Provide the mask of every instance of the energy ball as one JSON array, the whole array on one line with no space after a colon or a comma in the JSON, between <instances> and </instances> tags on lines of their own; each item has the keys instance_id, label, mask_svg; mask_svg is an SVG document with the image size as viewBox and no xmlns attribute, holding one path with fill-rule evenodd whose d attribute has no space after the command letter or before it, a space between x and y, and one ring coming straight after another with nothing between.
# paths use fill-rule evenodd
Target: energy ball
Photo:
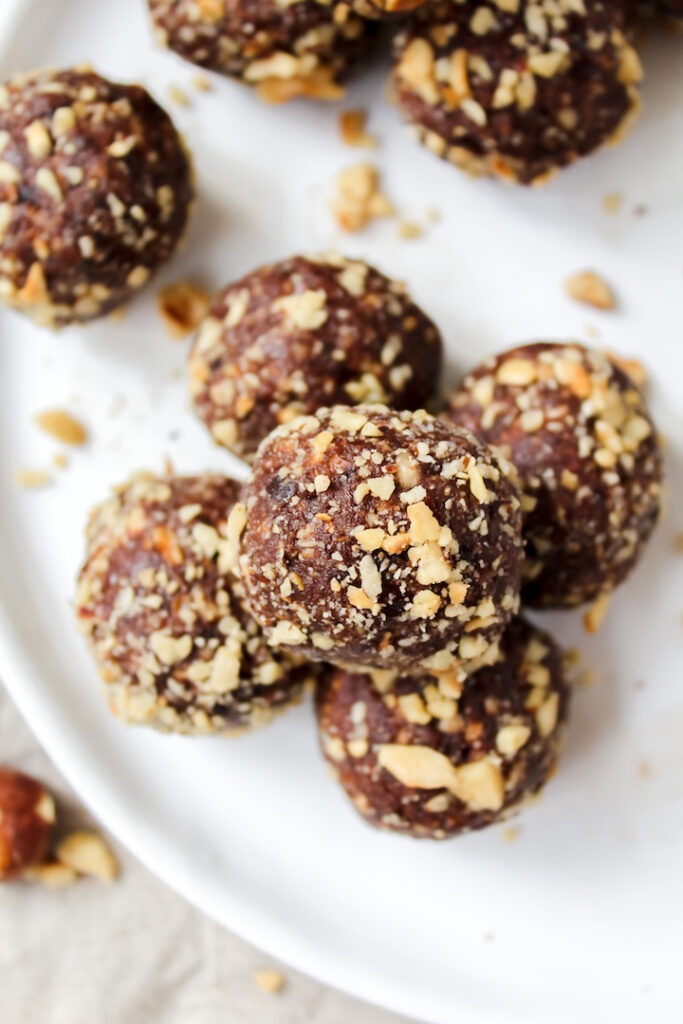
<instances>
[{"instance_id":1,"label":"energy ball","mask_svg":"<svg viewBox=\"0 0 683 1024\"><path fill-rule=\"evenodd\" d=\"M87 559L80 573L76 601L77 618L102 676L111 710L129 723L151 725L163 731L192 734L237 732L269 722L276 712L296 703L311 672L287 654L274 653L267 645L260 630L242 606L238 585L224 566L227 558L226 521L237 496L237 484L221 476L159 477L143 475L118 488L113 497L92 511L87 532Z\"/></svg>"},{"instance_id":2,"label":"energy ball","mask_svg":"<svg viewBox=\"0 0 683 1024\"><path fill-rule=\"evenodd\" d=\"M0 87L0 300L33 318L39 325L57 328L105 315L128 300L171 255L184 233L193 192L190 159L170 119L142 87L113 83L83 66L67 71L38 71L16 76Z\"/></svg>"},{"instance_id":3,"label":"energy ball","mask_svg":"<svg viewBox=\"0 0 683 1024\"><path fill-rule=\"evenodd\" d=\"M546 0L503 3L498 0L432 3L416 14L397 38L393 85L398 105L419 139L435 153L474 175L494 175L518 184L541 184L563 167L605 144L620 141L640 104L636 87L642 75L639 57L627 38L627 7L619 0Z\"/></svg>"},{"instance_id":4,"label":"energy ball","mask_svg":"<svg viewBox=\"0 0 683 1024\"><path fill-rule=\"evenodd\" d=\"M518 605L522 554L520 497L510 466L469 433L435 419L424 411L398 413L378 405L325 409L277 429L261 444L251 475L232 514L228 532L236 544L247 606L273 643L317 660L401 669L422 669L456 675L497 657L497 642Z\"/></svg>"},{"instance_id":5,"label":"energy ball","mask_svg":"<svg viewBox=\"0 0 683 1024\"><path fill-rule=\"evenodd\" d=\"M8 767L0 767L0 882L18 878L26 870L42 862L46 855L56 816L54 800L40 782L29 776Z\"/></svg>"},{"instance_id":6,"label":"energy ball","mask_svg":"<svg viewBox=\"0 0 683 1024\"><path fill-rule=\"evenodd\" d=\"M392 281L365 263L329 255L314 259L299 256L257 269L220 293L201 328L189 358L190 387L196 410L217 442L244 456L252 456L261 440L276 426L327 405L383 401L395 408L415 409L427 403L438 385L442 360L442 342L437 328L411 300L402 284Z\"/></svg>"},{"instance_id":7,"label":"energy ball","mask_svg":"<svg viewBox=\"0 0 683 1024\"><path fill-rule=\"evenodd\" d=\"M283 3L278 0L148 0L159 42L193 63L220 73L235 77L257 88L262 98L271 102L278 102L302 95L325 99L337 99L344 93L339 82L364 51L373 28L352 12L348 4L338 1L296 0Z\"/></svg>"},{"instance_id":8,"label":"energy ball","mask_svg":"<svg viewBox=\"0 0 683 1024\"><path fill-rule=\"evenodd\" d=\"M400 676L392 679L392 673L369 674L338 668L325 669L317 688L316 707L322 752L357 810L371 825L412 836L440 839L484 827L509 816L542 787L554 771L569 701L569 688L564 673L561 652L550 636L515 618L503 636L500 660L472 675L459 696L445 693L437 680L429 676Z\"/></svg>"},{"instance_id":9,"label":"energy ball","mask_svg":"<svg viewBox=\"0 0 683 1024\"><path fill-rule=\"evenodd\" d=\"M610 593L633 569L658 519L662 496L662 460L656 432L640 391L620 366L605 354L577 344L534 343L517 347L485 362L465 377L460 390L451 399L450 418L476 433L512 461L521 476L527 557L523 570L523 599L534 605L551 607L574 606Z\"/></svg>"}]
</instances>

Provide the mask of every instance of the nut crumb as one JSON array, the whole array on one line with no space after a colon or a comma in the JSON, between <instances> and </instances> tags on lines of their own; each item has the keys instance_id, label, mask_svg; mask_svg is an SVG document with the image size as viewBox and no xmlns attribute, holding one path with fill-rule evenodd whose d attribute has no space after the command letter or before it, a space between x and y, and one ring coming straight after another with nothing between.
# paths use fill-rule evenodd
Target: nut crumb
<instances>
[{"instance_id":1,"label":"nut crumb","mask_svg":"<svg viewBox=\"0 0 683 1024\"><path fill-rule=\"evenodd\" d=\"M505 842L512 843L518 839L519 835L519 829L516 827L507 827L503 832L503 838Z\"/></svg>"},{"instance_id":2,"label":"nut crumb","mask_svg":"<svg viewBox=\"0 0 683 1024\"><path fill-rule=\"evenodd\" d=\"M359 231L372 219L394 215L393 204L379 191L379 173L373 165L364 162L348 167L338 175L335 182L337 194L330 205L340 227L344 230L351 232Z\"/></svg>"},{"instance_id":3,"label":"nut crumb","mask_svg":"<svg viewBox=\"0 0 683 1024\"><path fill-rule=\"evenodd\" d=\"M190 107L190 100L185 91L178 84L171 84L168 88L167 93L170 100L180 106L185 107Z\"/></svg>"},{"instance_id":4,"label":"nut crumb","mask_svg":"<svg viewBox=\"0 0 683 1024\"><path fill-rule=\"evenodd\" d=\"M285 982L284 976L280 971L272 970L261 970L253 972L252 977L261 990L269 994L277 994L283 989Z\"/></svg>"},{"instance_id":5,"label":"nut crumb","mask_svg":"<svg viewBox=\"0 0 683 1024\"><path fill-rule=\"evenodd\" d=\"M607 593L603 593L592 603L584 615L583 620L584 628L588 633L593 634L599 630L604 620L611 598L611 594Z\"/></svg>"},{"instance_id":6,"label":"nut crumb","mask_svg":"<svg viewBox=\"0 0 683 1024\"><path fill-rule=\"evenodd\" d=\"M76 446L85 444L88 438L87 430L77 419L65 410L57 409L49 409L35 415L35 424L45 432L65 444Z\"/></svg>"},{"instance_id":7,"label":"nut crumb","mask_svg":"<svg viewBox=\"0 0 683 1024\"><path fill-rule=\"evenodd\" d=\"M157 296L157 309L162 318L171 337L179 339L196 329L208 313L210 302L210 296L205 290L189 281L177 281L160 290Z\"/></svg>"},{"instance_id":8,"label":"nut crumb","mask_svg":"<svg viewBox=\"0 0 683 1024\"><path fill-rule=\"evenodd\" d=\"M612 310L615 306L615 300L612 290L605 280L593 271L584 271L572 275L565 280L565 287L568 295L576 301L603 310Z\"/></svg>"},{"instance_id":9,"label":"nut crumb","mask_svg":"<svg viewBox=\"0 0 683 1024\"><path fill-rule=\"evenodd\" d=\"M377 137L366 132L367 112L361 109L354 109L340 112L338 120L339 130L342 140L347 146L358 147L376 148L378 144Z\"/></svg>"},{"instance_id":10,"label":"nut crumb","mask_svg":"<svg viewBox=\"0 0 683 1024\"><path fill-rule=\"evenodd\" d=\"M102 838L95 833L84 831L77 831L65 837L58 845L56 851L57 860L79 874L95 876L105 881L111 881L116 878L118 871L118 865L112 853Z\"/></svg>"},{"instance_id":11,"label":"nut crumb","mask_svg":"<svg viewBox=\"0 0 683 1024\"><path fill-rule=\"evenodd\" d=\"M209 78L204 75L196 75L193 79L193 84L196 89L200 91L207 92L213 91L213 85Z\"/></svg>"},{"instance_id":12,"label":"nut crumb","mask_svg":"<svg viewBox=\"0 0 683 1024\"><path fill-rule=\"evenodd\" d=\"M603 200L603 207L605 211L610 214L616 214L620 209L622 202L622 195L618 192L611 192L604 195Z\"/></svg>"},{"instance_id":13,"label":"nut crumb","mask_svg":"<svg viewBox=\"0 0 683 1024\"><path fill-rule=\"evenodd\" d=\"M16 485L24 489L37 489L49 486L52 482L52 476L49 471L45 470L19 469L14 471L13 478Z\"/></svg>"},{"instance_id":14,"label":"nut crumb","mask_svg":"<svg viewBox=\"0 0 683 1024\"><path fill-rule=\"evenodd\" d=\"M67 455L63 453L59 452L53 456L53 464L56 468L60 469L64 469L68 467L69 463L69 459Z\"/></svg>"},{"instance_id":15,"label":"nut crumb","mask_svg":"<svg viewBox=\"0 0 683 1024\"><path fill-rule=\"evenodd\" d=\"M406 240L409 240L417 238L421 236L423 232L419 224L413 221L405 220L400 222L399 223L397 233L399 238Z\"/></svg>"},{"instance_id":16,"label":"nut crumb","mask_svg":"<svg viewBox=\"0 0 683 1024\"><path fill-rule=\"evenodd\" d=\"M36 866L25 873L27 880L38 880L44 887L54 890L61 890L73 884L77 879L77 873L73 868L65 864L57 862L47 862Z\"/></svg>"}]
</instances>

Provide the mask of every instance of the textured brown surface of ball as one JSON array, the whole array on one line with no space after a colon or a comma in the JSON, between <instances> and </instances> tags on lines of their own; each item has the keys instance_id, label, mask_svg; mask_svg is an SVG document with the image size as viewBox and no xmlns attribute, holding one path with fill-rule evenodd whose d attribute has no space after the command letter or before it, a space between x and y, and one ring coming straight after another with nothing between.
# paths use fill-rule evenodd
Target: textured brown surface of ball
<instances>
[{"instance_id":1,"label":"textured brown surface of ball","mask_svg":"<svg viewBox=\"0 0 683 1024\"><path fill-rule=\"evenodd\" d=\"M187 60L209 69L238 78L257 87L262 98L276 103L302 94L316 98L337 99L343 93L338 84L350 67L363 54L372 28L355 14L345 2L320 3L315 0L298 0L283 4L273 0L148 0L159 41Z\"/></svg>"},{"instance_id":2,"label":"textured brown surface of ball","mask_svg":"<svg viewBox=\"0 0 683 1024\"><path fill-rule=\"evenodd\" d=\"M471 675L459 696L446 689L434 677L375 675L330 668L324 671L317 688L316 707L322 751L354 806L367 821L378 827L418 837L443 838L491 824L507 817L542 787L554 770L569 702L569 689L563 669L561 652L550 636L515 618L503 637L500 661Z\"/></svg>"},{"instance_id":3,"label":"textured brown surface of ball","mask_svg":"<svg viewBox=\"0 0 683 1024\"><path fill-rule=\"evenodd\" d=\"M541 606L574 606L608 593L625 579L638 560L659 516L662 493L662 461L657 435L642 395L625 372L609 356L577 344L535 343L514 348L490 360L468 374L451 401L450 418L499 448L514 464L522 481L527 558L523 570L523 600Z\"/></svg>"},{"instance_id":4,"label":"textured brown surface of ball","mask_svg":"<svg viewBox=\"0 0 683 1024\"><path fill-rule=\"evenodd\" d=\"M80 574L76 600L77 620L97 663L111 710L129 723L148 724L165 731L186 733L233 732L267 723L275 713L297 701L311 672L286 654L274 653L267 645L260 630L242 606L239 587L225 566L227 558L226 522L237 495L237 484L220 476L154 478L141 475L119 489L113 497L93 511L88 528L87 560Z\"/></svg>"},{"instance_id":5,"label":"textured brown surface of ball","mask_svg":"<svg viewBox=\"0 0 683 1024\"><path fill-rule=\"evenodd\" d=\"M257 269L220 292L199 332L189 358L190 387L196 410L217 441L242 456L252 456L261 440L276 426L327 405L380 402L399 409L425 406L438 386L442 360L442 345L438 330L406 293L405 287L364 263L330 254L319 258L296 257Z\"/></svg>"},{"instance_id":6,"label":"textured brown surface of ball","mask_svg":"<svg viewBox=\"0 0 683 1024\"><path fill-rule=\"evenodd\" d=\"M0 87L0 300L32 317L40 325L55 328L96 318L125 303L171 255L184 232L193 193L190 160L170 119L142 87L112 83L84 67L63 71L38 71L16 76Z\"/></svg>"},{"instance_id":7,"label":"textured brown surface of ball","mask_svg":"<svg viewBox=\"0 0 683 1024\"><path fill-rule=\"evenodd\" d=\"M278 428L263 442L230 524L230 534L239 548L239 570L249 608L273 642L318 660L455 673L494 658L502 631L517 607L522 554L520 500L510 467L466 431L460 431L422 411L397 413L382 406L337 407Z\"/></svg>"},{"instance_id":8,"label":"textured brown surface of ball","mask_svg":"<svg viewBox=\"0 0 683 1024\"><path fill-rule=\"evenodd\" d=\"M56 818L55 805L52 797L36 779L7 767L0 767L0 881L10 880L19 876L27 869L41 862L46 855L49 841Z\"/></svg>"},{"instance_id":9,"label":"textured brown surface of ball","mask_svg":"<svg viewBox=\"0 0 683 1024\"><path fill-rule=\"evenodd\" d=\"M475 175L490 174L521 184L540 183L562 168L605 144L621 139L639 105L636 86L642 75L640 61L628 38L627 7L618 0L550 0L506 2L491 0L430 4L417 12L397 39L393 86L398 105L420 140L435 153Z\"/></svg>"}]
</instances>

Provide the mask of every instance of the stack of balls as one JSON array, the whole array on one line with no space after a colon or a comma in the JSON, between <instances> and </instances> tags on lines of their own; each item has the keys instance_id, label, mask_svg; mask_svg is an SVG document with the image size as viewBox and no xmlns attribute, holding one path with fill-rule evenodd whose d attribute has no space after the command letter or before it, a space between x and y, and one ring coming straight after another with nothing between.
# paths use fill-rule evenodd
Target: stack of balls
<instances>
[{"instance_id":1,"label":"stack of balls","mask_svg":"<svg viewBox=\"0 0 683 1024\"><path fill-rule=\"evenodd\" d=\"M234 733L264 725L314 685L322 750L358 811L376 826L417 836L444 837L492 823L510 814L542 787L554 769L570 697L562 654L552 638L519 616L520 602L545 609L605 602L636 565L660 513L663 469L657 435L639 388L614 358L572 342L527 344L495 356L470 372L444 407L439 395L443 347L438 329L402 286L366 263L333 254L290 259L258 268L220 291L194 340L188 362L190 397L214 441L251 463L244 486L217 475L134 477L92 512L76 601L77 618L103 679L110 708L124 720L183 734ZM470 0L421 6L413 0L278 3L273 0L149 0L157 26L167 44L194 62L256 84L267 98L337 95L339 81L383 16L420 6L400 28L393 82L399 104L427 146L468 169L526 183L538 181L622 133L635 108L639 63L619 0ZM0 300L52 328L92 320L127 302L172 254L183 237L194 192L190 159L169 117L141 87L116 84L82 67L18 75L0 87Z\"/></svg>"},{"instance_id":2,"label":"stack of balls","mask_svg":"<svg viewBox=\"0 0 683 1024\"><path fill-rule=\"evenodd\" d=\"M189 381L195 407L215 441L250 461L244 485L217 476L133 478L92 513L76 602L78 620L99 668L112 710L125 720L183 733L237 732L264 724L313 686L322 751L357 810L375 826L421 837L443 838L502 820L540 790L554 770L568 710L569 688L563 654L551 636L518 615L521 601L537 607L572 607L606 599L633 569L658 518L663 472L656 432L638 387L614 359L576 343L536 343L509 350L473 369L438 412L442 348L439 331L399 284L362 262L328 254L310 259L299 256L259 268L221 291L197 333L189 357Z\"/></svg>"}]
</instances>

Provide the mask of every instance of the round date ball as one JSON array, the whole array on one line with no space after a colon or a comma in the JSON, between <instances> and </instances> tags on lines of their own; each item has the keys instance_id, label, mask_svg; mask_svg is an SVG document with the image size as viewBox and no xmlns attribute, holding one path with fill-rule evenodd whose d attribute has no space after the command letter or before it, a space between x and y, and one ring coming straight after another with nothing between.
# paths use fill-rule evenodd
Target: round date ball
<instances>
[{"instance_id":1,"label":"round date ball","mask_svg":"<svg viewBox=\"0 0 683 1024\"><path fill-rule=\"evenodd\" d=\"M574 606L610 593L633 569L659 517L662 494L662 461L657 435L641 393L624 370L607 355L575 343L536 343L517 347L485 362L465 377L460 390L451 398L450 417L501 450L519 471L523 491L524 527L527 555L523 571L523 599L534 605L551 607Z\"/></svg>"},{"instance_id":2,"label":"round date ball","mask_svg":"<svg viewBox=\"0 0 683 1024\"><path fill-rule=\"evenodd\" d=\"M603 146L621 140L639 105L636 86L642 75L639 57L627 38L626 6L619 0L589 0L584 4L572 0L502 3L491 0L433 3L416 13L396 41L393 87L399 107L419 140L437 155L452 162L473 175L494 175L518 184L542 183L563 167Z\"/></svg>"},{"instance_id":3,"label":"round date ball","mask_svg":"<svg viewBox=\"0 0 683 1024\"><path fill-rule=\"evenodd\" d=\"M366 673L331 667L323 672L316 692L316 707L322 751L354 806L366 820L377 827L418 837L445 838L505 819L543 786L554 770L570 696L560 651L552 638L515 618L503 636L500 660L470 676L460 694L444 688L435 677Z\"/></svg>"},{"instance_id":4,"label":"round date ball","mask_svg":"<svg viewBox=\"0 0 683 1024\"><path fill-rule=\"evenodd\" d=\"M424 668L446 674L471 669L496 656L498 639L518 604L522 553L520 496L509 465L468 433L421 412L395 412L383 406L334 407L276 429L260 446L251 476L230 521L230 537L236 541L247 606L273 642L318 660L404 669Z\"/></svg>"},{"instance_id":5,"label":"round date ball","mask_svg":"<svg viewBox=\"0 0 683 1024\"><path fill-rule=\"evenodd\" d=\"M366 49L372 26L357 16L346 3L309 0L282 3L277 0L148 0L158 41L192 63L238 79L257 88L261 98L271 102L279 102L301 95L325 99L338 99L344 92L338 83Z\"/></svg>"},{"instance_id":6,"label":"round date ball","mask_svg":"<svg viewBox=\"0 0 683 1024\"><path fill-rule=\"evenodd\" d=\"M83 66L67 71L39 71L16 76L0 87L0 300L33 318L39 325L55 328L100 317L128 301L172 254L184 232L193 193L190 159L170 119L142 87L113 83Z\"/></svg>"},{"instance_id":7,"label":"round date ball","mask_svg":"<svg viewBox=\"0 0 683 1024\"><path fill-rule=\"evenodd\" d=\"M54 800L40 782L29 776L7 767L0 767L0 881L10 880L19 876L26 870L42 862L46 855L49 841L56 818Z\"/></svg>"},{"instance_id":8,"label":"round date ball","mask_svg":"<svg viewBox=\"0 0 683 1024\"><path fill-rule=\"evenodd\" d=\"M299 256L258 269L222 291L200 329L189 359L190 387L196 410L217 441L242 456L252 456L261 440L275 427L326 405L383 402L395 408L415 409L428 403L438 385L442 360L442 344L438 330L406 293L405 287L364 263L330 255L314 259Z\"/></svg>"},{"instance_id":9,"label":"round date ball","mask_svg":"<svg viewBox=\"0 0 683 1024\"><path fill-rule=\"evenodd\" d=\"M267 723L276 712L298 701L310 672L287 654L273 653L256 624L243 608L237 583L224 565L229 556L225 523L237 496L237 484L221 476L158 477L143 475L118 488L113 497L92 511L87 532L87 559L80 574L76 600L77 619L99 669L111 710L129 723L151 725L163 731L193 734L236 732Z\"/></svg>"}]
</instances>

